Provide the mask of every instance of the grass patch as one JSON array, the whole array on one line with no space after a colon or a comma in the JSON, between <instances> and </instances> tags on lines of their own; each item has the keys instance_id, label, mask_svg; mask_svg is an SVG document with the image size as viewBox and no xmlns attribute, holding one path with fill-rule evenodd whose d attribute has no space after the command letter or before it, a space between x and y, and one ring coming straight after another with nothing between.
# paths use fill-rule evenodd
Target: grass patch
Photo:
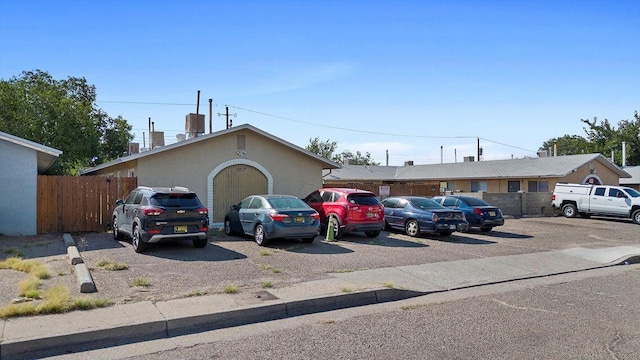
<instances>
[{"instance_id":1,"label":"grass patch","mask_svg":"<svg viewBox=\"0 0 640 360\"><path fill-rule=\"evenodd\" d=\"M384 243L384 240L378 239L374 239L368 242L370 243L368 244L373 245L379 245Z\"/></svg>"},{"instance_id":2,"label":"grass patch","mask_svg":"<svg viewBox=\"0 0 640 360\"><path fill-rule=\"evenodd\" d=\"M230 285L226 286L225 287L223 290L224 293L227 294L233 294L238 293L239 289L236 286Z\"/></svg>"},{"instance_id":3,"label":"grass patch","mask_svg":"<svg viewBox=\"0 0 640 360\"><path fill-rule=\"evenodd\" d=\"M23 272L28 273L35 276L40 279L46 279L50 278L49 272L46 266L40 262L35 260L24 260L19 257L10 257L0 262L0 269L11 269Z\"/></svg>"},{"instance_id":4,"label":"grass patch","mask_svg":"<svg viewBox=\"0 0 640 360\"><path fill-rule=\"evenodd\" d=\"M389 288L393 288L393 284L390 282L385 282L383 285L384 287Z\"/></svg>"},{"instance_id":5,"label":"grass patch","mask_svg":"<svg viewBox=\"0 0 640 360\"><path fill-rule=\"evenodd\" d=\"M32 275L20 281L18 285L19 291L19 295L22 296L34 299L38 299L40 297L39 292L39 288L41 283L40 279Z\"/></svg>"},{"instance_id":6,"label":"grass patch","mask_svg":"<svg viewBox=\"0 0 640 360\"><path fill-rule=\"evenodd\" d=\"M2 251L4 252L4 253L12 257L15 257L24 258L24 254L19 250L15 248L9 248Z\"/></svg>"},{"instance_id":7,"label":"grass patch","mask_svg":"<svg viewBox=\"0 0 640 360\"><path fill-rule=\"evenodd\" d=\"M70 297L69 292L67 288L63 286L56 286L45 291L43 295L44 301L36 306L36 311L40 314L47 314L62 313L67 311L71 309L70 304Z\"/></svg>"},{"instance_id":8,"label":"grass patch","mask_svg":"<svg viewBox=\"0 0 640 360\"><path fill-rule=\"evenodd\" d=\"M273 268L271 269L272 273L277 274L281 273L281 270L276 268Z\"/></svg>"},{"instance_id":9,"label":"grass patch","mask_svg":"<svg viewBox=\"0 0 640 360\"><path fill-rule=\"evenodd\" d=\"M341 291L345 293L351 293L353 290L347 287L343 287L342 289L341 287Z\"/></svg>"},{"instance_id":10,"label":"grass patch","mask_svg":"<svg viewBox=\"0 0 640 360\"><path fill-rule=\"evenodd\" d=\"M353 269L337 269L339 270L335 270L334 273L348 273L356 271Z\"/></svg>"},{"instance_id":11,"label":"grass patch","mask_svg":"<svg viewBox=\"0 0 640 360\"><path fill-rule=\"evenodd\" d=\"M266 250L263 249L259 251L259 255L262 256L270 256L271 254L271 252L267 250Z\"/></svg>"},{"instance_id":12,"label":"grass patch","mask_svg":"<svg viewBox=\"0 0 640 360\"><path fill-rule=\"evenodd\" d=\"M151 284L148 279L142 278L136 278L131 282L131 286L136 287L146 287L151 286Z\"/></svg>"},{"instance_id":13,"label":"grass patch","mask_svg":"<svg viewBox=\"0 0 640 360\"><path fill-rule=\"evenodd\" d=\"M205 294L205 293L202 292L198 290L191 292L187 294L186 293L186 297L192 297L201 296Z\"/></svg>"},{"instance_id":14,"label":"grass patch","mask_svg":"<svg viewBox=\"0 0 640 360\"><path fill-rule=\"evenodd\" d=\"M86 310L107 307L113 305L113 301L106 299L98 299L94 300L86 298L71 299L67 288L63 286L56 286L44 292L42 302L38 304L31 302L19 304L13 304L0 308L0 318L3 319L14 317L39 315L44 314L64 313L73 310Z\"/></svg>"},{"instance_id":15,"label":"grass patch","mask_svg":"<svg viewBox=\"0 0 640 360\"><path fill-rule=\"evenodd\" d=\"M106 270L113 271L125 270L129 268L128 264L124 263L119 263L105 260L101 260L95 265Z\"/></svg>"},{"instance_id":16,"label":"grass patch","mask_svg":"<svg viewBox=\"0 0 640 360\"><path fill-rule=\"evenodd\" d=\"M262 288L272 288L273 286L272 282L268 281L264 282L261 283Z\"/></svg>"}]
</instances>

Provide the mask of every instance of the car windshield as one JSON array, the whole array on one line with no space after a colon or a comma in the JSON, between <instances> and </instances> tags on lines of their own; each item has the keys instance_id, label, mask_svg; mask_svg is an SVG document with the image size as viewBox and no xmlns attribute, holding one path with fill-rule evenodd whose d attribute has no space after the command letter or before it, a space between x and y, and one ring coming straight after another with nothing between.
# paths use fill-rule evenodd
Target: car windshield
<instances>
[{"instance_id":1,"label":"car windshield","mask_svg":"<svg viewBox=\"0 0 640 360\"><path fill-rule=\"evenodd\" d=\"M153 205L164 207L194 207L201 206L201 204L197 197L195 193L187 193L185 194L157 194L152 197L150 203Z\"/></svg>"},{"instance_id":2,"label":"car windshield","mask_svg":"<svg viewBox=\"0 0 640 360\"><path fill-rule=\"evenodd\" d=\"M296 198L269 198L268 201L272 208L277 210L298 209L306 209L310 207L301 200Z\"/></svg>"},{"instance_id":3,"label":"car windshield","mask_svg":"<svg viewBox=\"0 0 640 360\"><path fill-rule=\"evenodd\" d=\"M629 188L625 188L625 190L630 196L635 198L636 197L640 197L640 192L636 191L635 189Z\"/></svg>"},{"instance_id":4,"label":"car windshield","mask_svg":"<svg viewBox=\"0 0 640 360\"><path fill-rule=\"evenodd\" d=\"M490 206L488 203L480 199L472 197L466 197L460 199L462 200L468 204L470 206Z\"/></svg>"},{"instance_id":5,"label":"car windshield","mask_svg":"<svg viewBox=\"0 0 640 360\"><path fill-rule=\"evenodd\" d=\"M372 194L352 194L347 196L347 198L349 202L353 204L366 205L379 205L381 204L379 200Z\"/></svg>"},{"instance_id":6,"label":"car windshield","mask_svg":"<svg viewBox=\"0 0 640 360\"><path fill-rule=\"evenodd\" d=\"M413 199L409 199L409 200L413 207L418 208L424 210L439 209L443 209L444 207L435 201L431 199L423 198L411 198Z\"/></svg>"}]
</instances>

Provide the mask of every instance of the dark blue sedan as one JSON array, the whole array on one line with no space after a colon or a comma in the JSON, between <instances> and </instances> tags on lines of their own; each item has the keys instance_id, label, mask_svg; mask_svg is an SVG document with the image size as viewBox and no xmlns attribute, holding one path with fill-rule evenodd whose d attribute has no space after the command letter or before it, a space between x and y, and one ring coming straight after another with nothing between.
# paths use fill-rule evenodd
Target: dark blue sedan
<instances>
[{"instance_id":1,"label":"dark blue sedan","mask_svg":"<svg viewBox=\"0 0 640 360\"><path fill-rule=\"evenodd\" d=\"M437 202L445 207L456 209L458 209L464 212L470 227L476 227L485 232L491 231L493 227L504 225L504 218L500 209L487 203L483 200L470 196L448 195L446 196L439 196L432 198Z\"/></svg>"},{"instance_id":2,"label":"dark blue sedan","mask_svg":"<svg viewBox=\"0 0 640 360\"><path fill-rule=\"evenodd\" d=\"M448 209L428 198L415 196L394 196L383 200L385 219L385 226L388 228L394 228L403 230L408 235L414 237L422 233L440 234L446 236L450 235L453 231L467 231L469 225L463 212L459 210Z\"/></svg>"}]
</instances>

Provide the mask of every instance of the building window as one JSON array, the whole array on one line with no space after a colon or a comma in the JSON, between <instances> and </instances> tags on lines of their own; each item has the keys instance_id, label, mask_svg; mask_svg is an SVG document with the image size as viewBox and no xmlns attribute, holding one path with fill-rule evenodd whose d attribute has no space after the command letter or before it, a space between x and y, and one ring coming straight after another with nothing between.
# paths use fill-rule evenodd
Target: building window
<instances>
[{"instance_id":1,"label":"building window","mask_svg":"<svg viewBox=\"0 0 640 360\"><path fill-rule=\"evenodd\" d=\"M128 177L135 177L135 169L129 169L128 173Z\"/></svg>"},{"instance_id":2,"label":"building window","mask_svg":"<svg viewBox=\"0 0 640 360\"><path fill-rule=\"evenodd\" d=\"M471 192L487 192L487 182L485 181L471 181Z\"/></svg>"},{"instance_id":3,"label":"building window","mask_svg":"<svg viewBox=\"0 0 640 360\"><path fill-rule=\"evenodd\" d=\"M520 190L520 181L508 181L508 192L519 192Z\"/></svg>"},{"instance_id":4,"label":"building window","mask_svg":"<svg viewBox=\"0 0 640 360\"><path fill-rule=\"evenodd\" d=\"M528 181L528 192L549 192L549 190L548 181Z\"/></svg>"}]
</instances>

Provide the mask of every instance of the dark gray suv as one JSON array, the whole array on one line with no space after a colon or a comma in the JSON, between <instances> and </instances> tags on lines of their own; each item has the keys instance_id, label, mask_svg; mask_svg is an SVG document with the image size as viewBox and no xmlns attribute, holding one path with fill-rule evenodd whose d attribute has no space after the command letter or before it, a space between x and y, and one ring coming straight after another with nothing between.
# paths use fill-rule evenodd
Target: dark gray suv
<instances>
[{"instance_id":1,"label":"dark gray suv","mask_svg":"<svg viewBox=\"0 0 640 360\"><path fill-rule=\"evenodd\" d=\"M208 210L200 201L195 193L184 187L147 187L141 186L132 191L125 200L117 200L113 215L113 232L115 240L120 240L125 236L131 238L134 250L139 253L144 252L149 244L163 241L182 240L192 240L195 247L200 248L207 246L209 225Z\"/></svg>"}]
</instances>

